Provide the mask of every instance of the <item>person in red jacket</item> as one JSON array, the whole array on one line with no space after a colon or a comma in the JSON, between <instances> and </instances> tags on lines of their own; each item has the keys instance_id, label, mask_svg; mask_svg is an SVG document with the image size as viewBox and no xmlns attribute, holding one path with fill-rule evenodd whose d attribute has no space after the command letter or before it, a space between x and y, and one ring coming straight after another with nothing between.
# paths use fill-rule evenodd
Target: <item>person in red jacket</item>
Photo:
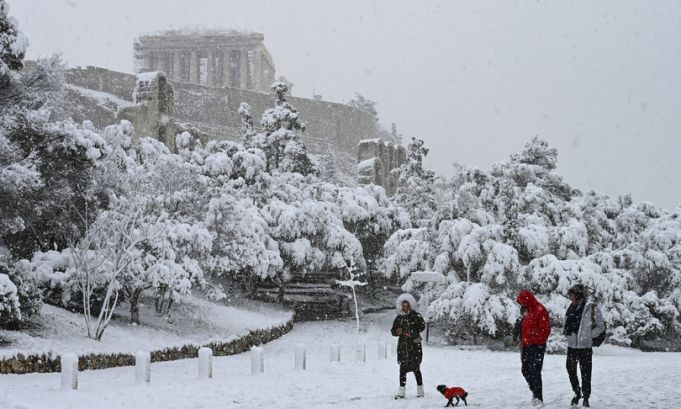
<instances>
[{"instance_id":1,"label":"person in red jacket","mask_svg":"<svg viewBox=\"0 0 681 409\"><path fill-rule=\"evenodd\" d=\"M533 395L533 404L539 404L543 402L542 385L542 379L541 374L546 347L546 343L550 334L550 321L547 309L527 290L522 290L517 297L516 301L527 310L522 322L521 339L521 351L522 373L526 380Z\"/></svg>"}]
</instances>

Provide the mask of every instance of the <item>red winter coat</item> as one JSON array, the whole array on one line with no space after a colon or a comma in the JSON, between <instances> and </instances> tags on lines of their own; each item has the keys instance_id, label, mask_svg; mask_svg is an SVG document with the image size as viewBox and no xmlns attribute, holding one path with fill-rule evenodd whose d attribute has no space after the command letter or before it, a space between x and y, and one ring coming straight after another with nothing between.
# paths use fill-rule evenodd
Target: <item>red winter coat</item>
<instances>
[{"instance_id":1,"label":"red winter coat","mask_svg":"<svg viewBox=\"0 0 681 409\"><path fill-rule=\"evenodd\" d=\"M453 399L457 397L461 398L462 397L466 398L467 394L466 392L463 388L457 387L452 387L445 389L444 393L443 393L446 399Z\"/></svg>"},{"instance_id":2,"label":"red winter coat","mask_svg":"<svg viewBox=\"0 0 681 409\"><path fill-rule=\"evenodd\" d=\"M537 345L545 345L550 335L550 321L548 312L544 306L527 290L522 290L517 297L516 301L525 307L527 311L522 323L521 340L522 347Z\"/></svg>"}]
</instances>

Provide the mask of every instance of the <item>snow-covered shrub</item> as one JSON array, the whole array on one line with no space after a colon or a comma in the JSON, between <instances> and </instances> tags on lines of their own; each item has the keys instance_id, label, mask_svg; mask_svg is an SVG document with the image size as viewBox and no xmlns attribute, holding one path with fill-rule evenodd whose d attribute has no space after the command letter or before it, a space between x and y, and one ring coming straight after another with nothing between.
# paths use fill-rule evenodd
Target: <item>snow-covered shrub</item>
<instances>
[{"instance_id":1,"label":"snow-covered shrub","mask_svg":"<svg viewBox=\"0 0 681 409\"><path fill-rule=\"evenodd\" d=\"M488 286L482 283L459 282L450 284L444 292L428 307L427 318L451 330L453 338L467 333L477 336L484 336L496 338L501 337L509 332L520 315L519 307L514 300L503 293L492 293Z\"/></svg>"},{"instance_id":2,"label":"snow-covered shrub","mask_svg":"<svg viewBox=\"0 0 681 409\"><path fill-rule=\"evenodd\" d=\"M430 259L432 256L432 248L428 238L428 232L426 228L413 228L411 229L404 229L396 231L387 241L384 246L385 255L384 268L385 274L389 277L397 277L403 282L411 272L416 271L431 270Z\"/></svg>"},{"instance_id":3,"label":"snow-covered shrub","mask_svg":"<svg viewBox=\"0 0 681 409\"><path fill-rule=\"evenodd\" d=\"M0 260L0 329L15 328L23 320L33 315L38 314L42 305L41 293L31 276L26 274L21 270Z\"/></svg>"}]
</instances>

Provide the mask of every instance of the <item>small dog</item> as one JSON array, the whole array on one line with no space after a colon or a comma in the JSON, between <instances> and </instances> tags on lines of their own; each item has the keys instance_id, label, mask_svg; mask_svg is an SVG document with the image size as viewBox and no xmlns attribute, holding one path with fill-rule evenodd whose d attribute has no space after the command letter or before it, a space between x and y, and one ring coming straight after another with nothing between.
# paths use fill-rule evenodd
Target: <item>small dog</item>
<instances>
[{"instance_id":1,"label":"small dog","mask_svg":"<svg viewBox=\"0 0 681 409\"><path fill-rule=\"evenodd\" d=\"M466 397L468 397L468 393L464 389L460 387L448 387L445 385L439 385L435 388L449 401L444 407L454 406L458 406L461 399L464 403L466 407L467 405ZM452 403L455 398L456 400L456 404Z\"/></svg>"}]
</instances>

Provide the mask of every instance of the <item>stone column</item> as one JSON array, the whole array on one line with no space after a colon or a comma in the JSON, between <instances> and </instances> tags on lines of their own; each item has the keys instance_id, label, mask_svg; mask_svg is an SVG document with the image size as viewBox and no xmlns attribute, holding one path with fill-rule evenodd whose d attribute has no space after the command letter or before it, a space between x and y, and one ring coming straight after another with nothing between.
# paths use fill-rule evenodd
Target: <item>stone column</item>
<instances>
[{"instance_id":1,"label":"stone column","mask_svg":"<svg viewBox=\"0 0 681 409\"><path fill-rule=\"evenodd\" d=\"M223 84L224 86L231 87L232 85L230 81L231 80L230 76L231 74L230 58L231 50L229 49L224 49L223 51L224 55L223 64Z\"/></svg>"},{"instance_id":2,"label":"stone column","mask_svg":"<svg viewBox=\"0 0 681 409\"><path fill-rule=\"evenodd\" d=\"M176 52L172 52L171 57L173 64L172 80L177 81L181 81L181 51L174 51Z\"/></svg>"},{"instance_id":3,"label":"stone column","mask_svg":"<svg viewBox=\"0 0 681 409\"><path fill-rule=\"evenodd\" d=\"M161 71L165 72L168 77L169 77L174 74L173 73L173 55L168 51L164 51L162 55L163 55L163 59L162 57L163 62L161 65Z\"/></svg>"},{"instance_id":4,"label":"stone column","mask_svg":"<svg viewBox=\"0 0 681 409\"><path fill-rule=\"evenodd\" d=\"M254 85L254 89L259 91L263 91L262 64L262 54L261 50L257 49L255 51L255 72Z\"/></svg>"},{"instance_id":5,"label":"stone column","mask_svg":"<svg viewBox=\"0 0 681 409\"><path fill-rule=\"evenodd\" d=\"M206 83L207 86L214 86L215 63L215 54L212 49L208 49L206 54L207 56L207 66L206 68L207 72Z\"/></svg>"},{"instance_id":6,"label":"stone column","mask_svg":"<svg viewBox=\"0 0 681 409\"><path fill-rule=\"evenodd\" d=\"M197 51L193 50L190 53L190 71L189 82L196 84L200 83L199 78L199 59Z\"/></svg>"},{"instance_id":7,"label":"stone column","mask_svg":"<svg viewBox=\"0 0 681 409\"><path fill-rule=\"evenodd\" d=\"M143 56L143 60L142 67L138 67L148 70L152 70L153 59L151 53L148 51L146 51Z\"/></svg>"},{"instance_id":8,"label":"stone column","mask_svg":"<svg viewBox=\"0 0 681 409\"><path fill-rule=\"evenodd\" d=\"M240 82L239 87L242 89L247 89L247 83L249 70L248 51L247 49L241 49L241 59L240 64L241 62Z\"/></svg>"}]
</instances>

